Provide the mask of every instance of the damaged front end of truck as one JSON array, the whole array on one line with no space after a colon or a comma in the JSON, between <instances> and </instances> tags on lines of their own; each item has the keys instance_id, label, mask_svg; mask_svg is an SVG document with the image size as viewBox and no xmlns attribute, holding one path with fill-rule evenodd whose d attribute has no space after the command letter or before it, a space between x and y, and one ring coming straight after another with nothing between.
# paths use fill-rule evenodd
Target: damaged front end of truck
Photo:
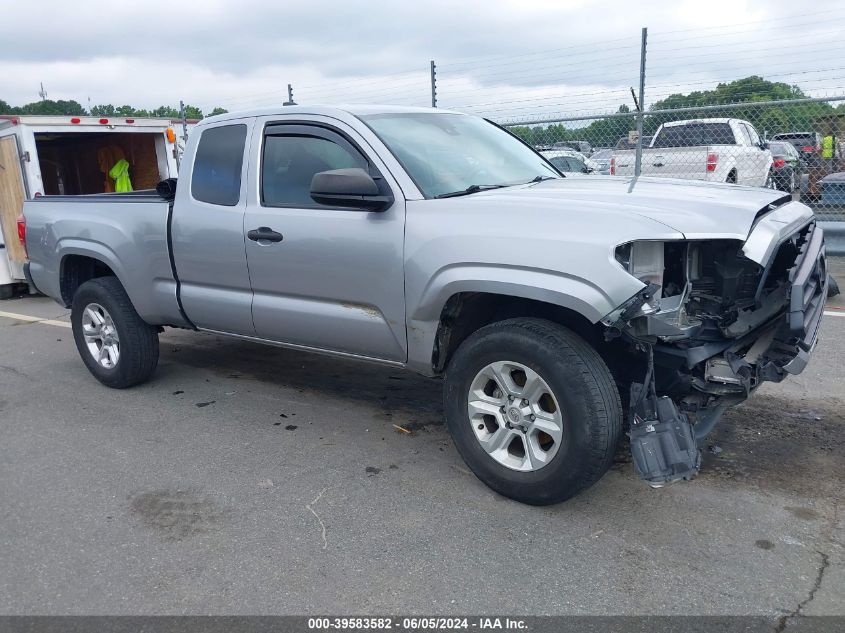
<instances>
[{"instance_id":1,"label":"damaged front end of truck","mask_svg":"<svg viewBox=\"0 0 845 633\"><path fill-rule=\"evenodd\" d=\"M634 350L643 362L637 366L638 377L631 376L628 405L632 456L639 475L654 487L695 476L700 464L699 446L727 409L745 400L764 381L778 382L805 369L817 337L827 291L827 277L823 234L808 208L796 202L761 210L745 241L730 239L692 239L676 241L634 241L617 246L614 254L618 265L645 284L643 289L603 319L606 339Z\"/></svg>"}]
</instances>

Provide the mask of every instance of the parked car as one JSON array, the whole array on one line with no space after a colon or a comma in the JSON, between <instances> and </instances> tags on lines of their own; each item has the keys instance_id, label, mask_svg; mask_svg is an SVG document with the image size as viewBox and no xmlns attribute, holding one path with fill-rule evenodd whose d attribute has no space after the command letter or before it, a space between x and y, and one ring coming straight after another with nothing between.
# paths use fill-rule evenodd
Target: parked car
<instances>
[{"instance_id":1,"label":"parked car","mask_svg":"<svg viewBox=\"0 0 845 633\"><path fill-rule=\"evenodd\" d=\"M579 152L588 158L593 151L591 145L585 141L562 141L560 142L555 142L552 147L554 149L561 149L568 148Z\"/></svg>"},{"instance_id":2,"label":"parked car","mask_svg":"<svg viewBox=\"0 0 845 633\"><path fill-rule=\"evenodd\" d=\"M629 138L626 136L620 138L617 142L614 149L619 150L628 150L636 148L636 142L631 142ZM653 137L651 136L644 135L642 139L642 146L646 147L650 144Z\"/></svg>"},{"instance_id":3,"label":"parked car","mask_svg":"<svg viewBox=\"0 0 845 633\"><path fill-rule=\"evenodd\" d=\"M784 141L770 141L769 149L773 156L772 175L775 188L791 193L799 189L804 171L802 162L799 153L791 143Z\"/></svg>"},{"instance_id":4,"label":"parked car","mask_svg":"<svg viewBox=\"0 0 845 633\"><path fill-rule=\"evenodd\" d=\"M590 160L596 163L595 172L604 175L610 175L610 160L614 150L607 148L597 150L590 156Z\"/></svg>"},{"instance_id":5,"label":"parked car","mask_svg":"<svg viewBox=\"0 0 845 633\"><path fill-rule=\"evenodd\" d=\"M692 179L763 187L770 183L773 158L751 123L738 119L713 118L707 119L675 121L662 124L658 129L649 146L642 153L641 174L662 177ZM630 176L634 174L635 164L635 150L616 150L612 156L611 171L614 175Z\"/></svg>"},{"instance_id":6,"label":"parked car","mask_svg":"<svg viewBox=\"0 0 845 633\"><path fill-rule=\"evenodd\" d=\"M814 166L818 160L818 156L821 146L821 134L814 132L789 132L775 134L771 137L771 141L787 142L793 146L799 155L803 163L805 170L810 167Z\"/></svg>"},{"instance_id":7,"label":"parked car","mask_svg":"<svg viewBox=\"0 0 845 633\"><path fill-rule=\"evenodd\" d=\"M580 173L597 173L600 169L599 164L584 156L580 153L572 150L562 149L553 149L539 152L561 172Z\"/></svg>"},{"instance_id":8,"label":"parked car","mask_svg":"<svg viewBox=\"0 0 845 633\"><path fill-rule=\"evenodd\" d=\"M611 465L623 430L622 393L629 411L626 426L637 473L653 486L693 477L700 467L699 446L726 409L746 399L764 381L778 382L805 369L817 337L826 289L823 233L809 208L775 191L643 178L632 184L624 179L561 177L546 160L505 131L480 118L434 109L366 106L339 108L291 105L204 118L189 137L180 180L162 182L155 192L84 197L47 196L26 202L17 230L30 258L25 271L36 288L71 310L72 335L85 366L103 385L121 389L146 381L156 369L162 327L190 328L290 348L379 363L443 378L446 423L461 456L482 481L501 494L535 505L565 500L596 482Z\"/></svg>"}]
</instances>

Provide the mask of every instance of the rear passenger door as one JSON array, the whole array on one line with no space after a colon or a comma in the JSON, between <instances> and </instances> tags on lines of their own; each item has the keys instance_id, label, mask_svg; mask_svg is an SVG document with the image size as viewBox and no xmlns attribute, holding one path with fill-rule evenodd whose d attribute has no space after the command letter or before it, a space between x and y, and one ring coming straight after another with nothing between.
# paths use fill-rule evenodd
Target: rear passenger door
<instances>
[{"instance_id":1,"label":"rear passenger door","mask_svg":"<svg viewBox=\"0 0 845 633\"><path fill-rule=\"evenodd\" d=\"M195 153L180 165L182 174L191 174L190 180L183 178L178 185L172 220L172 252L179 281L182 307L190 320L199 328L251 336L255 333L251 312L252 294L245 251L243 225L245 208L248 162L245 158L253 122L248 118L197 127L193 133L201 133Z\"/></svg>"},{"instance_id":2,"label":"rear passenger door","mask_svg":"<svg viewBox=\"0 0 845 633\"><path fill-rule=\"evenodd\" d=\"M406 360L403 247L404 241L405 206L403 194L383 163L354 129L342 123L285 122L282 117L259 123L253 133L252 164L259 166L250 177L250 197L245 216L246 249L253 292L253 316L257 337L286 344L393 361ZM378 212L317 204L310 196L310 185L315 172L353 167L362 168L391 188L395 202L389 209ZM269 234L273 240L259 238Z\"/></svg>"}]
</instances>

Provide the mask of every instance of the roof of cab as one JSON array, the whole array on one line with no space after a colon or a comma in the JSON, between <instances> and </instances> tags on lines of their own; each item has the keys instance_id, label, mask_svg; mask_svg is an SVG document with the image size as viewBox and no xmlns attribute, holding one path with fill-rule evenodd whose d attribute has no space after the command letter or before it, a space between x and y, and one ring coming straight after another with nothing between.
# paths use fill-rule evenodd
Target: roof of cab
<instances>
[{"instance_id":1,"label":"roof of cab","mask_svg":"<svg viewBox=\"0 0 845 633\"><path fill-rule=\"evenodd\" d=\"M425 113L436 113L463 114L458 112L439 108L381 105L306 105L284 106L279 105L248 110L232 112L208 117L202 120L199 125L228 120L266 116L295 114L332 116L345 115L359 116L376 114Z\"/></svg>"}]
</instances>

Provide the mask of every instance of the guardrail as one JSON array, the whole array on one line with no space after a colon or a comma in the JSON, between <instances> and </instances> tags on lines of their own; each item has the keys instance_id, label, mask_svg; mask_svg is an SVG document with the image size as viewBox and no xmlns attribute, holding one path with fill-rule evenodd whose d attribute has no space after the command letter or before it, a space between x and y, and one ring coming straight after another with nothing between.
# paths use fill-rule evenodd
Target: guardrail
<instances>
[{"instance_id":1,"label":"guardrail","mask_svg":"<svg viewBox=\"0 0 845 633\"><path fill-rule=\"evenodd\" d=\"M820 221L819 226L823 229L825 237L826 252L828 255L841 256L845 256L845 222L837 221Z\"/></svg>"}]
</instances>

